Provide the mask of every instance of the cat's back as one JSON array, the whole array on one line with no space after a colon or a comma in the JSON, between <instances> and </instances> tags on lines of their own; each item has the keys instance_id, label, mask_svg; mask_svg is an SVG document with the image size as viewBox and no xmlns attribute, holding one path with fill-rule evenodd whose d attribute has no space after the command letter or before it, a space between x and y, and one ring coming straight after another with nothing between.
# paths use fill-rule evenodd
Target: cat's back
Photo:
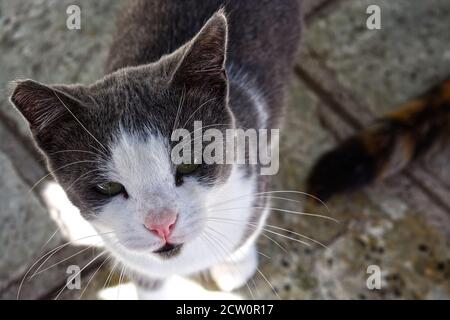
<instances>
[{"instance_id":1,"label":"cat's back","mask_svg":"<svg viewBox=\"0 0 450 320\"><path fill-rule=\"evenodd\" d=\"M229 0L191 0L187 1L173 0L134 0L126 3L118 22L118 29L112 45L107 63L107 71L110 72L126 66L134 66L144 64L158 60L162 55L172 52L194 36L213 13L224 7L228 19L229 35L227 62L238 68L256 69L265 68L269 75L271 69L283 69L290 67L296 53L299 41L301 25L300 12L300 0L284 0L280 1L266 0L247 0L243 1Z\"/></svg>"}]
</instances>

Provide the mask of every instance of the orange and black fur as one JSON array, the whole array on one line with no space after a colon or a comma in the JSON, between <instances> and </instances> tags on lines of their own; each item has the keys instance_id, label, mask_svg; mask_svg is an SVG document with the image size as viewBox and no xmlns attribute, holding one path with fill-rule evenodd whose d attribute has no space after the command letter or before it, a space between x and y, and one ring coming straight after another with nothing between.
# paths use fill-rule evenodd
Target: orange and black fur
<instances>
[{"instance_id":1,"label":"orange and black fur","mask_svg":"<svg viewBox=\"0 0 450 320\"><path fill-rule=\"evenodd\" d=\"M418 157L427 151L440 136L449 132L450 124L450 77L421 96L402 105L374 121L370 126L344 141L334 149L322 155L314 166L307 180L307 188L310 193L324 200L339 192L350 191L384 178L398 172Z\"/></svg>"}]
</instances>

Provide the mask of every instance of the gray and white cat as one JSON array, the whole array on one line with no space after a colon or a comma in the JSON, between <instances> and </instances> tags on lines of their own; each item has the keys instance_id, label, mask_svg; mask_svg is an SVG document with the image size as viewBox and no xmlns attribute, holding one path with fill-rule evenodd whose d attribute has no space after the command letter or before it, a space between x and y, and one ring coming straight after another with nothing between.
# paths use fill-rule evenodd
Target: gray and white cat
<instances>
[{"instance_id":1,"label":"gray and white cat","mask_svg":"<svg viewBox=\"0 0 450 320\"><path fill-rule=\"evenodd\" d=\"M72 202L101 235L109 252L122 264L141 288L155 289L164 285L164 279L174 275L187 275L208 269L223 290L231 290L244 284L255 272L257 265L255 241L265 222L268 212L268 197L254 196L268 189L268 177L258 174L258 165L240 164L208 164L174 165L170 157L172 147L171 134L174 128L183 127L192 131L194 121L202 121L203 128L214 127L222 131L231 128L279 128L288 85L300 38L301 28L300 0L262 0L229 1L219 0L141 0L127 3L119 20L118 29L109 54L106 76L90 85L46 85L30 80L17 81L11 98L12 102L28 121L36 143L47 159L49 168Z\"/></svg>"}]
</instances>

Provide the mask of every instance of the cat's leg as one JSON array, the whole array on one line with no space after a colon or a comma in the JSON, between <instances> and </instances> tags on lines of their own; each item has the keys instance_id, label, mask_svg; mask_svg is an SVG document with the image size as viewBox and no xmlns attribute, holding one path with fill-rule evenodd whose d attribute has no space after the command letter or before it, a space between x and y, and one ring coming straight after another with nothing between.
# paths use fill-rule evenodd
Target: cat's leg
<instances>
[{"instance_id":1,"label":"cat's leg","mask_svg":"<svg viewBox=\"0 0 450 320\"><path fill-rule=\"evenodd\" d=\"M242 248L237 251L223 263L215 266L210 269L210 272L212 277L221 290L226 291L231 291L244 285L253 275L256 271L258 263L257 251L256 250L256 245L253 243L245 248Z\"/></svg>"},{"instance_id":2,"label":"cat's leg","mask_svg":"<svg viewBox=\"0 0 450 320\"><path fill-rule=\"evenodd\" d=\"M127 275L136 288L137 300L162 300L171 299L166 289L166 279L157 279L146 276L139 273L131 270L127 270Z\"/></svg>"},{"instance_id":3,"label":"cat's leg","mask_svg":"<svg viewBox=\"0 0 450 320\"><path fill-rule=\"evenodd\" d=\"M166 295L164 288L165 282L162 280L148 280L144 282L146 283L142 283L142 281L135 282L137 294L137 298L140 300L161 300L170 299Z\"/></svg>"}]
</instances>

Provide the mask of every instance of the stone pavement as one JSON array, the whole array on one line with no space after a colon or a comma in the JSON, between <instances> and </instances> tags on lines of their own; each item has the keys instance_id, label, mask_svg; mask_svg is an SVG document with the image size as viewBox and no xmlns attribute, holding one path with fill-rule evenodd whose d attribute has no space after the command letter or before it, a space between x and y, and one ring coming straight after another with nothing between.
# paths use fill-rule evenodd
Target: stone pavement
<instances>
[{"instance_id":1,"label":"stone pavement","mask_svg":"<svg viewBox=\"0 0 450 320\"><path fill-rule=\"evenodd\" d=\"M313 241L291 234L279 235L264 233L279 243L287 252L264 236L260 241L260 270L275 289L276 294L259 272L239 293L246 297L296 299L315 299L450 298L450 165L450 144L444 141L423 159L399 174L379 184L354 193L335 197L327 203L328 209L275 201L273 206L327 215L337 219L339 223L316 217L273 212L268 224L289 229L325 244L325 248ZM377 116L421 92L450 74L450 3L445 0L312 0L307 2L307 14L303 47L296 69L286 123L282 135L280 172L275 180L273 190L304 190L304 180L315 160L323 152ZM24 1L0 0L0 180L0 299L15 298L27 269L45 253L67 241L52 219L43 196L49 178L32 188L46 173L44 162L31 143L27 127L7 101L7 83L17 78L31 78L44 82L90 82L101 76L107 48L113 30L118 1ZM73 263L84 267L98 251L70 245L64 247L48 260L42 270L61 260L67 260L25 281L19 297L27 299L54 298L66 281L66 268ZM106 263L96 272L102 260L88 266L83 272L83 279L93 279L82 298L95 299L104 285L113 285L120 279L117 270L108 278L112 264ZM78 3L82 10L82 31L68 31L65 26L66 6ZM367 16L365 10L370 3L381 6L382 30L368 30L365 25ZM369 290L366 285L367 269L371 265L379 266L382 273L382 290ZM76 290L65 290L60 299L79 298L80 292ZM309 247L285 236L307 241ZM296 197L303 202L306 197Z\"/></svg>"}]
</instances>

